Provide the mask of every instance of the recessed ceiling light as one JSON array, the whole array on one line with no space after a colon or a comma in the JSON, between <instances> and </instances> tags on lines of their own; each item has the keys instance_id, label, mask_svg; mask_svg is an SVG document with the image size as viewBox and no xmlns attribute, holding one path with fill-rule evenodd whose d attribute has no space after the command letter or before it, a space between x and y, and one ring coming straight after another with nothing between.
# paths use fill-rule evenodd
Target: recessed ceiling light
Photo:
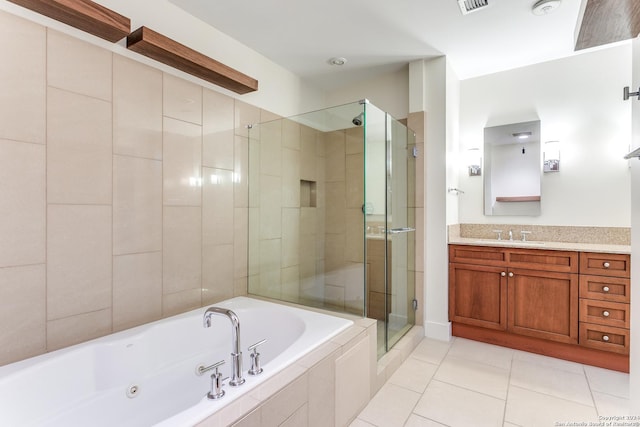
<instances>
[{"instance_id":1,"label":"recessed ceiling light","mask_svg":"<svg viewBox=\"0 0 640 427\"><path fill-rule=\"evenodd\" d=\"M532 10L533 14L540 16L545 15L551 13L560 6L562 0L540 0L533 5Z\"/></svg>"},{"instance_id":2,"label":"recessed ceiling light","mask_svg":"<svg viewBox=\"0 0 640 427\"><path fill-rule=\"evenodd\" d=\"M332 57L334 58L330 58L328 62L329 62L330 65L341 66L346 64L347 60L346 58L342 57Z\"/></svg>"}]
</instances>

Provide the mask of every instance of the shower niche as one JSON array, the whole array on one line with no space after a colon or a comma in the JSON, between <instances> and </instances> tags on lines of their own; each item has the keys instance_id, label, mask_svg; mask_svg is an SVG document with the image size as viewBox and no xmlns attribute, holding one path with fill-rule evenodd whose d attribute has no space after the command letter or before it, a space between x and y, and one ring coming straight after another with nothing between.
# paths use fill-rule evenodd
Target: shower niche
<instances>
[{"instance_id":1,"label":"shower niche","mask_svg":"<svg viewBox=\"0 0 640 427\"><path fill-rule=\"evenodd\" d=\"M415 323L413 306L415 279L415 205L412 190L415 179L415 160L411 154L415 145L415 135L401 123L366 100L286 118L255 124L249 130L249 213L248 288L249 294L378 319L378 354L383 354Z\"/></svg>"}]
</instances>

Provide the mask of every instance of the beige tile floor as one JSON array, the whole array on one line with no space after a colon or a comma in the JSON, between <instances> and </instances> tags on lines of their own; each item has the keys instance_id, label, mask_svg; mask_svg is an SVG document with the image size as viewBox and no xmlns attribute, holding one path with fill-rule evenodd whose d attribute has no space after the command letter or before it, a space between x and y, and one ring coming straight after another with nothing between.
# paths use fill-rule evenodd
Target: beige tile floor
<instances>
[{"instance_id":1,"label":"beige tile floor","mask_svg":"<svg viewBox=\"0 0 640 427\"><path fill-rule=\"evenodd\" d=\"M433 426L468 427L499 426L509 427L520 426L539 427L569 425L587 425L591 422L598 423L599 417L629 415L628 400L629 378L627 374L460 338L456 338L448 343L425 338L374 397L350 427L429 427Z\"/></svg>"}]
</instances>

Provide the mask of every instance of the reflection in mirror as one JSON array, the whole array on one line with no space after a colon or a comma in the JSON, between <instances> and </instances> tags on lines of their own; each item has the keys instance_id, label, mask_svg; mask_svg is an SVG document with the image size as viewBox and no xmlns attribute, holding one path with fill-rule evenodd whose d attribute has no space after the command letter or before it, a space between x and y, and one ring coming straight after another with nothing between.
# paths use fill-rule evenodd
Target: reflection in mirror
<instances>
[{"instance_id":1,"label":"reflection in mirror","mask_svg":"<svg viewBox=\"0 0 640 427\"><path fill-rule=\"evenodd\" d=\"M484 128L484 156L485 160L484 189L484 207L485 215L512 215L537 216L541 214L541 179L540 120Z\"/></svg>"}]
</instances>

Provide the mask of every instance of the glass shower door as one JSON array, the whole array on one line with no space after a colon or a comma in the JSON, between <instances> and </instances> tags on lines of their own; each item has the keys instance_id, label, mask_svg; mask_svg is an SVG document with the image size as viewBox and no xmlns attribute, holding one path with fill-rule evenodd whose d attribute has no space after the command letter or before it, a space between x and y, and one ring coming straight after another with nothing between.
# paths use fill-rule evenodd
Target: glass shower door
<instances>
[{"instance_id":1,"label":"glass shower door","mask_svg":"<svg viewBox=\"0 0 640 427\"><path fill-rule=\"evenodd\" d=\"M405 126L387 114L386 169L386 228L388 239L386 262L388 274L387 293L387 304L386 345L388 350L402 337L415 322L414 296L415 280L415 206L411 189L414 187L415 177L414 134Z\"/></svg>"}]
</instances>

